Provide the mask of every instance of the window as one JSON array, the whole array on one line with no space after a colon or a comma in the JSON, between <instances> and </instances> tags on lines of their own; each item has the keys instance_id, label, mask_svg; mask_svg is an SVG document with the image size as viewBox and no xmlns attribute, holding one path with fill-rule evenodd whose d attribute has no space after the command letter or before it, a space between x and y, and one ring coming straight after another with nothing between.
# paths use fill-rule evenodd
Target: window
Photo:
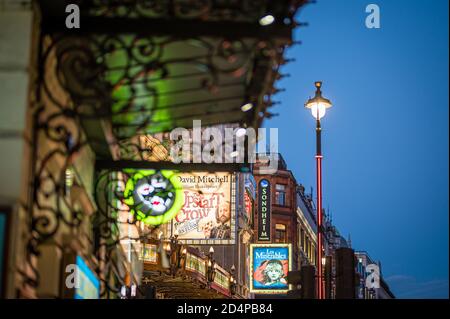
<instances>
[{"instance_id":1,"label":"window","mask_svg":"<svg viewBox=\"0 0 450 319\"><path fill-rule=\"evenodd\" d=\"M287 242L286 231L286 225L282 224L276 224L275 231L275 243L285 243Z\"/></svg>"},{"instance_id":2,"label":"window","mask_svg":"<svg viewBox=\"0 0 450 319\"><path fill-rule=\"evenodd\" d=\"M304 252L304 232L303 228L300 228L300 245L299 245Z\"/></svg>"},{"instance_id":3,"label":"window","mask_svg":"<svg viewBox=\"0 0 450 319\"><path fill-rule=\"evenodd\" d=\"M310 258L310 250L309 241L307 237L305 239L305 251L308 258L309 260Z\"/></svg>"},{"instance_id":4,"label":"window","mask_svg":"<svg viewBox=\"0 0 450 319\"><path fill-rule=\"evenodd\" d=\"M308 243L308 239L306 233L307 232L303 232L303 248L302 246L304 253L305 251L306 256L308 256L309 258Z\"/></svg>"},{"instance_id":5,"label":"window","mask_svg":"<svg viewBox=\"0 0 450 319\"><path fill-rule=\"evenodd\" d=\"M316 248L314 244L312 244L311 247L312 264L315 265L316 265Z\"/></svg>"},{"instance_id":6,"label":"window","mask_svg":"<svg viewBox=\"0 0 450 319\"><path fill-rule=\"evenodd\" d=\"M297 219L297 246L300 250L301 249L302 241L301 237L302 231L301 226L299 221Z\"/></svg>"},{"instance_id":7,"label":"window","mask_svg":"<svg viewBox=\"0 0 450 319\"><path fill-rule=\"evenodd\" d=\"M286 186L281 184L276 184L276 190L275 197L276 204L282 206L286 206L286 192L285 190Z\"/></svg>"}]
</instances>

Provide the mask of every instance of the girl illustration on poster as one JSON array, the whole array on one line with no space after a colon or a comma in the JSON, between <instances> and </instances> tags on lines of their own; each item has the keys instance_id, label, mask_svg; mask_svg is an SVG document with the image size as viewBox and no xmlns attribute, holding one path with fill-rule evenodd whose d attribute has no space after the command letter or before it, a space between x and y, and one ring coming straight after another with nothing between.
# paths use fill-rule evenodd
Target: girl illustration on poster
<instances>
[{"instance_id":1,"label":"girl illustration on poster","mask_svg":"<svg viewBox=\"0 0 450 319\"><path fill-rule=\"evenodd\" d=\"M266 260L255 270L254 279L262 285L273 288L280 287L285 288L287 285L286 277L288 269L288 261L286 260L280 261L282 260L271 259L273 260Z\"/></svg>"},{"instance_id":2,"label":"girl illustration on poster","mask_svg":"<svg viewBox=\"0 0 450 319\"><path fill-rule=\"evenodd\" d=\"M287 276L290 269L290 259L291 255L290 250L290 245L286 244L253 244L250 248L251 252L252 280L251 291L257 293L285 293L289 288L287 280Z\"/></svg>"}]
</instances>

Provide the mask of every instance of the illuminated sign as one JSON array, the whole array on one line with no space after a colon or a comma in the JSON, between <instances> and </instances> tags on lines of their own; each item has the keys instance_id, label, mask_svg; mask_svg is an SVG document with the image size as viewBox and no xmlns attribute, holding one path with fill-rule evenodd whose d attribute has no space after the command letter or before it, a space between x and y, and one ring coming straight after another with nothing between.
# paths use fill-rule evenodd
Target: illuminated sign
<instances>
[{"instance_id":1,"label":"illuminated sign","mask_svg":"<svg viewBox=\"0 0 450 319\"><path fill-rule=\"evenodd\" d=\"M245 213L250 221L251 219L251 218L253 211L253 204L252 200L248 194L248 192L246 191L244 191L244 205Z\"/></svg>"},{"instance_id":2,"label":"illuminated sign","mask_svg":"<svg viewBox=\"0 0 450 319\"><path fill-rule=\"evenodd\" d=\"M134 214L138 220L142 221L147 224L156 225L167 223L174 218L183 206L184 202L184 198L182 186L177 175L174 171L166 170L156 171L158 170L125 170L124 172L131 175L126 182L124 193L124 203L130 208L130 212Z\"/></svg>"},{"instance_id":3,"label":"illuminated sign","mask_svg":"<svg viewBox=\"0 0 450 319\"><path fill-rule=\"evenodd\" d=\"M247 191L249 191L250 194L253 200L254 199L256 198L256 181L253 175L249 173L245 174L244 175L244 186Z\"/></svg>"},{"instance_id":4,"label":"illuminated sign","mask_svg":"<svg viewBox=\"0 0 450 319\"><path fill-rule=\"evenodd\" d=\"M251 269L250 292L258 294L284 294L289 290L289 286L287 282L287 276L292 264L291 244L252 244L250 247L250 265Z\"/></svg>"},{"instance_id":5,"label":"illuminated sign","mask_svg":"<svg viewBox=\"0 0 450 319\"><path fill-rule=\"evenodd\" d=\"M258 194L258 241L270 241L271 231L271 212L270 195L271 197L270 188L270 183L267 179L263 179L259 181Z\"/></svg>"},{"instance_id":6,"label":"illuminated sign","mask_svg":"<svg viewBox=\"0 0 450 319\"><path fill-rule=\"evenodd\" d=\"M139 259L145 262L156 264L158 263L157 245L153 244L143 244L139 258Z\"/></svg>"},{"instance_id":7,"label":"illuminated sign","mask_svg":"<svg viewBox=\"0 0 450 319\"><path fill-rule=\"evenodd\" d=\"M177 175L179 183L182 185L184 197L184 204L180 211L172 221L172 233L178 235L178 239L184 243L198 245L206 244L210 245L217 244L222 245L235 243L235 186L234 175L226 172L206 173L208 172L192 172L188 173L181 173Z\"/></svg>"},{"instance_id":8,"label":"illuminated sign","mask_svg":"<svg viewBox=\"0 0 450 319\"><path fill-rule=\"evenodd\" d=\"M186 253L186 259L185 270L200 274L204 277L206 276L206 261L197 256L194 255L190 253Z\"/></svg>"},{"instance_id":9,"label":"illuminated sign","mask_svg":"<svg viewBox=\"0 0 450 319\"><path fill-rule=\"evenodd\" d=\"M230 285L230 281L229 277L225 272L220 266L216 265L215 272L214 283L220 288L228 292Z\"/></svg>"},{"instance_id":10,"label":"illuminated sign","mask_svg":"<svg viewBox=\"0 0 450 319\"><path fill-rule=\"evenodd\" d=\"M100 295L100 283L98 279L94 273L80 256L77 256L76 259L77 273L76 271L77 277L77 287L75 287L75 291L74 298L77 299L99 299Z\"/></svg>"},{"instance_id":11,"label":"illuminated sign","mask_svg":"<svg viewBox=\"0 0 450 319\"><path fill-rule=\"evenodd\" d=\"M253 208L253 202L250 196L246 190L244 192L244 210L248 221L252 222Z\"/></svg>"},{"instance_id":12,"label":"illuminated sign","mask_svg":"<svg viewBox=\"0 0 450 319\"><path fill-rule=\"evenodd\" d=\"M229 289L229 277L222 273L218 271L216 271L216 274L214 278L214 283L215 283L220 287L227 290Z\"/></svg>"}]
</instances>

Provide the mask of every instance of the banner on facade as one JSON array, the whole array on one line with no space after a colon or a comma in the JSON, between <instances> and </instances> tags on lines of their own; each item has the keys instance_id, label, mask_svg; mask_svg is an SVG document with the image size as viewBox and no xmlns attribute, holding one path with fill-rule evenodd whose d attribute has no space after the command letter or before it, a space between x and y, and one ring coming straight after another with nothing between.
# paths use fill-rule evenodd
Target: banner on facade
<instances>
[{"instance_id":1,"label":"banner on facade","mask_svg":"<svg viewBox=\"0 0 450 319\"><path fill-rule=\"evenodd\" d=\"M160 225L171 221L177 214L183 205L184 196L181 183L179 181L178 175L176 171L166 170L138 170L128 169L123 171L127 178L123 195L123 203L127 205L131 213L135 215L138 220L150 225Z\"/></svg>"},{"instance_id":2,"label":"banner on facade","mask_svg":"<svg viewBox=\"0 0 450 319\"><path fill-rule=\"evenodd\" d=\"M291 244L252 244L250 247L250 265L251 269L250 292L257 294L284 294L289 290L289 286L287 282L287 276L292 266L292 261Z\"/></svg>"},{"instance_id":3,"label":"banner on facade","mask_svg":"<svg viewBox=\"0 0 450 319\"><path fill-rule=\"evenodd\" d=\"M245 215L249 224L252 224L253 222L253 200L250 196L248 191L246 190L244 190L244 209Z\"/></svg>"},{"instance_id":4,"label":"banner on facade","mask_svg":"<svg viewBox=\"0 0 450 319\"><path fill-rule=\"evenodd\" d=\"M270 183L267 179L263 179L259 181L258 190L258 226L257 241L270 241L271 235L271 204L270 200L271 196L270 189Z\"/></svg>"},{"instance_id":5,"label":"banner on facade","mask_svg":"<svg viewBox=\"0 0 450 319\"><path fill-rule=\"evenodd\" d=\"M209 172L182 172L177 175L183 190L184 198L184 204L180 211L172 220L172 234L178 235L178 240L186 244L209 245L223 245L235 243L235 183L233 174L225 172L207 173Z\"/></svg>"},{"instance_id":6,"label":"banner on facade","mask_svg":"<svg viewBox=\"0 0 450 319\"><path fill-rule=\"evenodd\" d=\"M186 256L185 266L185 270L186 270L201 276L202 278L206 278L206 260L203 259L191 253L187 253Z\"/></svg>"},{"instance_id":7,"label":"banner on facade","mask_svg":"<svg viewBox=\"0 0 450 319\"><path fill-rule=\"evenodd\" d=\"M224 270L226 269L224 269L218 265L216 265L215 268L215 273L214 280L211 286L215 289L219 291L228 296L230 296L230 277L229 273Z\"/></svg>"},{"instance_id":8,"label":"banner on facade","mask_svg":"<svg viewBox=\"0 0 450 319\"><path fill-rule=\"evenodd\" d=\"M158 246L155 244L143 244L141 248L139 259L147 263L156 264L158 264Z\"/></svg>"}]
</instances>

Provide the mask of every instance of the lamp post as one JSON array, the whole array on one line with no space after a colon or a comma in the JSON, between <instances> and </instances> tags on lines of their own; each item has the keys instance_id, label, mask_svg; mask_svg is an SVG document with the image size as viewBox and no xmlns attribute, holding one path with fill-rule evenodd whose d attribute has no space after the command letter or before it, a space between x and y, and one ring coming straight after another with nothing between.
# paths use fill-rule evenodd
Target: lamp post
<instances>
[{"instance_id":1,"label":"lamp post","mask_svg":"<svg viewBox=\"0 0 450 319\"><path fill-rule=\"evenodd\" d=\"M210 283L214 282L215 276L215 261L213 258L214 252L214 248L211 246L209 250L207 268L207 280L208 284L212 284Z\"/></svg>"},{"instance_id":2,"label":"lamp post","mask_svg":"<svg viewBox=\"0 0 450 319\"><path fill-rule=\"evenodd\" d=\"M232 296L236 294L236 285L237 287L236 279L234 277L235 272L235 268L234 264L233 264L230 271L230 292Z\"/></svg>"},{"instance_id":3,"label":"lamp post","mask_svg":"<svg viewBox=\"0 0 450 319\"><path fill-rule=\"evenodd\" d=\"M320 299L326 299L326 281L325 283L326 275L325 276L326 268L326 261L327 261L326 257L322 255L321 260L322 267L321 271L320 281L322 289L322 298Z\"/></svg>"},{"instance_id":4,"label":"lamp post","mask_svg":"<svg viewBox=\"0 0 450 319\"><path fill-rule=\"evenodd\" d=\"M321 88L322 84L321 80L315 83L316 90L314 98L309 99L305 104L306 108L310 109L313 116L316 120L316 165L317 169L316 173L317 185L317 260L317 293L318 299L324 299L325 295L324 292L324 288L322 283L323 279L322 264L323 246L322 233L322 158L323 158L321 150L321 128L320 119L326 114L326 109L331 107L332 105L330 101L322 96Z\"/></svg>"},{"instance_id":5,"label":"lamp post","mask_svg":"<svg viewBox=\"0 0 450 319\"><path fill-rule=\"evenodd\" d=\"M173 235L165 245L164 248L166 251L169 258L170 266L170 271L171 275L175 277L178 271L178 269L182 267L182 264L186 256L186 248L182 249L182 245L179 243L178 239L178 235Z\"/></svg>"}]
</instances>

